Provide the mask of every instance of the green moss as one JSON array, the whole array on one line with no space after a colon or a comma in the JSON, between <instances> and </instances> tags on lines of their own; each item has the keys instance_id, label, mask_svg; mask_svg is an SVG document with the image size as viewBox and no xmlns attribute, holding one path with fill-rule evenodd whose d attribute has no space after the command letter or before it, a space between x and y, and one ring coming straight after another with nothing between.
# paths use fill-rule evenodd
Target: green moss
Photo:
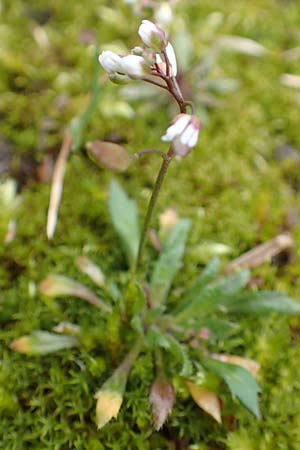
<instances>
[{"instance_id":1,"label":"green moss","mask_svg":"<svg viewBox=\"0 0 300 450\"><path fill-rule=\"evenodd\" d=\"M110 175L94 167L81 152L70 157L57 230L53 243L46 242L45 227L50 186L29 180L24 191L16 239L8 246L1 248L0 287L0 353L0 446L8 450L40 449L63 450L141 449L208 448L215 444L219 449L246 450L300 449L300 389L298 372L300 323L298 318L271 317L266 320L246 320L221 350L255 358L262 364L259 380L262 387L262 420L258 423L225 395L226 415L236 417L236 428L229 432L226 425L218 426L188 399L178 393L175 409L161 433L153 432L148 399L153 363L149 355L142 355L129 380L130 388L118 419L97 433L94 421L94 395L123 353L124 329L116 312L105 331L101 315L76 298L48 302L36 292L37 284L50 272L68 275L89 286L89 280L78 272L74 264L75 258L85 252L114 278L127 266L106 210L107 188ZM290 211L298 208L299 174L291 161L279 163L274 159L274 149L281 144L299 145L298 94L281 86L279 80L281 73L298 71L298 62L286 62L280 52L298 45L300 8L297 2L283 2L273 0L233 1L182 2L177 8L192 32L198 59L206 45L200 34L202 24L208 14L217 10L224 14L224 22L219 33L238 34L258 40L272 52L259 59L223 53L219 72L238 79L242 85L238 91L224 98L222 107L211 112L209 122L203 130L198 149L182 162L173 162L158 207L158 212L171 205L176 207L181 215L194 220L184 267L176 283L180 286L190 280L202 263L193 247L203 241L220 242L230 246L234 257L285 229ZM135 33L139 20L121 0L109 16L102 0L91 2L83 9L82 2L57 0L46 6L42 0L28 1L2 1L1 50L0 97L0 132L12 145L13 171L20 174L24 154L39 163L46 152L55 152L60 145L62 128L86 106L94 47L81 44L77 36L84 30L92 30L102 46L112 41L124 42L128 47L136 45ZM131 152L156 145L169 120L162 109L153 116L151 109L136 103L140 116L131 118L128 109L111 112L108 107L120 99L117 88L103 82L99 107L86 133L86 140L106 137L114 131L127 143ZM12 352L8 347L12 340L37 328L49 330L62 320L78 323L84 331L80 348L44 357L26 357ZM137 197L140 210L144 211L159 163L155 158L145 157L130 173L122 176L130 195ZM287 290L291 295L299 296L298 275L300 258L297 254L294 261L282 271L267 264L255 270L255 275L262 276L267 287ZM44 49L39 47L32 32L39 22L47 34L49 45ZM296 219L291 231L298 247L300 230ZM66 105L58 107L58 98L66 94Z\"/></svg>"}]
</instances>

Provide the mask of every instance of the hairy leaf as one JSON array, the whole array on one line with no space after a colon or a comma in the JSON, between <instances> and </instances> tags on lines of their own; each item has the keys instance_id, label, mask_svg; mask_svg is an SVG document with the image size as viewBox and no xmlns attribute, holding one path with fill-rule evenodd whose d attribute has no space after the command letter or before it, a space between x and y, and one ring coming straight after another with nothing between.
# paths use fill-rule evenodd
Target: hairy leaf
<instances>
[{"instance_id":1,"label":"hairy leaf","mask_svg":"<svg viewBox=\"0 0 300 450\"><path fill-rule=\"evenodd\" d=\"M216 309L221 309L227 305L231 300L234 294L238 292L249 282L250 276L249 271L241 271L233 275L221 278L221 279L214 283L209 285L193 298L185 309L180 312L177 316L176 321L179 322L185 321L194 316L208 313Z\"/></svg>"},{"instance_id":2,"label":"hairy leaf","mask_svg":"<svg viewBox=\"0 0 300 450\"><path fill-rule=\"evenodd\" d=\"M260 391L260 387L249 371L244 368L234 364L230 364L212 359L203 359L203 364L206 368L224 379L230 390L232 395L237 397L244 406L253 414L258 418L260 417L258 394Z\"/></svg>"},{"instance_id":3,"label":"hairy leaf","mask_svg":"<svg viewBox=\"0 0 300 450\"><path fill-rule=\"evenodd\" d=\"M164 249L155 265L151 280L151 299L155 307L158 306L164 302L168 293L175 276L180 268L190 226L190 222L184 218L178 222L171 231L167 238Z\"/></svg>"},{"instance_id":4,"label":"hairy leaf","mask_svg":"<svg viewBox=\"0 0 300 450\"><path fill-rule=\"evenodd\" d=\"M178 313L187 307L192 303L196 296L200 295L204 287L214 279L218 275L220 268L220 260L217 258L213 258L208 264L197 279L195 281L191 287L185 293L180 303L176 308L174 312Z\"/></svg>"},{"instance_id":5,"label":"hairy leaf","mask_svg":"<svg viewBox=\"0 0 300 450\"><path fill-rule=\"evenodd\" d=\"M31 334L17 339L11 343L10 347L14 350L21 353L29 354L45 354L57 351L62 349L69 348L75 346L78 342L76 338L72 336L61 335L44 331L36 330L31 333Z\"/></svg>"},{"instance_id":6,"label":"hairy leaf","mask_svg":"<svg viewBox=\"0 0 300 450\"><path fill-rule=\"evenodd\" d=\"M170 345L170 347L168 351L173 354L174 357L176 362L177 363L181 365L181 369L179 374L183 377L189 377L192 373L193 367L190 359L188 353L186 346L180 343L173 337L167 334L166 338Z\"/></svg>"},{"instance_id":7,"label":"hairy leaf","mask_svg":"<svg viewBox=\"0 0 300 450\"><path fill-rule=\"evenodd\" d=\"M109 209L113 224L121 240L130 266L134 265L137 255L140 237L138 216L138 212L136 204L134 200L130 199L120 185L120 184L113 180L110 185L109 196Z\"/></svg>"},{"instance_id":8,"label":"hairy leaf","mask_svg":"<svg viewBox=\"0 0 300 450\"><path fill-rule=\"evenodd\" d=\"M272 291L259 291L257 292L249 292L236 296L228 305L228 310L235 313L248 314L261 315L274 312L292 315L300 314L300 302L292 300L284 293Z\"/></svg>"}]
</instances>

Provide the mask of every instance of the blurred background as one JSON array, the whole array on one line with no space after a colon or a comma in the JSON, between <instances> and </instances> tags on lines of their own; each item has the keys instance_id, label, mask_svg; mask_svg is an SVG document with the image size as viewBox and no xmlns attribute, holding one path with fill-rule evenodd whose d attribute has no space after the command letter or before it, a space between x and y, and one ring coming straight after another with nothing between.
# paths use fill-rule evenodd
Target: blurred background
<instances>
[{"instance_id":1,"label":"blurred background","mask_svg":"<svg viewBox=\"0 0 300 450\"><path fill-rule=\"evenodd\" d=\"M299 320L278 317L247 322L231 341L224 343L224 351L245 354L258 360L262 367L261 374L263 419L259 423L242 411L221 427L214 424L184 398L177 402L174 413L161 433L153 433L147 397L147 371L151 362L142 358L137 370L144 381L143 387L133 380L130 397L117 422L97 434L93 420L93 393L107 367L107 362L98 345L117 346L113 319L106 336L100 333L97 318L84 306L67 304L64 309L40 299L36 286L51 269L69 276L75 275L74 259L84 251L110 272L124 268L124 261L118 250L106 209L107 187L112 174L98 168L87 156L85 144L96 139L121 143L132 153L147 148L166 149L160 138L177 110L175 105L164 93L138 82L122 86L113 85L97 62L99 52L108 48L124 55L140 43L137 32L141 19L146 18L158 22L167 30L178 59L180 85L186 98L194 102L203 127L197 148L184 160L173 163L160 199L159 214L169 207L193 221L186 263L188 273L202 267L214 255L221 255L225 263L284 231L293 237L295 249L291 257L265 263L254 270L253 281L259 286L286 291L299 298L300 178L300 3L296 0L218 0L158 1L50 0L0 0L0 239L0 324L0 447L4 449L163 449L298 450L300 446ZM11 340L34 329L49 329L67 316L91 331L83 350L44 358L29 358L13 353L8 347ZM78 145L69 158L58 224L54 241L49 243L46 238L46 218L53 167L61 146L64 130L70 126L77 129ZM145 158L118 179L137 200L143 215L160 162L153 156ZM93 114L78 129L78 121L95 97Z\"/></svg>"}]
</instances>

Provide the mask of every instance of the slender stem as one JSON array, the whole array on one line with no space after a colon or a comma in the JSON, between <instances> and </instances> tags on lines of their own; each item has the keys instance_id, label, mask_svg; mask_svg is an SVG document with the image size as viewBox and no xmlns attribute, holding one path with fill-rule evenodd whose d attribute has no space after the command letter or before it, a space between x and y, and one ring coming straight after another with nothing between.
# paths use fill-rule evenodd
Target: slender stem
<instances>
[{"instance_id":1,"label":"slender stem","mask_svg":"<svg viewBox=\"0 0 300 450\"><path fill-rule=\"evenodd\" d=\"M192 114L194 115L195 113L195 107L193 102L191 101L185 101L185 105L190 107L191 109Z\"/></svg>"},{"instance_id":2,"label":"slender stem","mask_svg":"<svg viewBox=\"0 0 300 450\"><path fill-rule=\"evenodd\" d=\"M172 160L174 155L172 149L170 148L165 158L162 163L161 167L156 180L149 204L146 215L139 245L138 254L135 269L135 274L139 268L142 258L145 244L148 233L151 223L152 218L157 201L161 188L169 166Z\"/></svg>"},{"instance_id":3,"label":"slender stem","mask_svg":"<svg viewBox=\"0 0 300 450\"><path fill-rule=\"evenodd\" d=\"M136 274L140 266L142 260L144 248L155 208L161 188L167 172L169 166L174 156L174 154L171 146L167 154L163 154L163 161L154 186L148 207L141 235L138 252L136 263L134 269L134 274ZM176 100L180 109L181 113L186 113L186 108L187 104L184 100L182 93L175 77L170 77L164 76L164 80L165 80L167 84L167 88L170 93ZM166 54L165 53L166 65L169 66L169 62ZM157 70L159 70L158 64L157 66Z\"/></svg>"},{"instance_id":4,"label":"slender stem","mask_svg":"<svg viewBox=\"0 0 300 450\"><path fill-rule=\"evenodd\" d=\"M169 91L174 98L177 102L181 113L186 113L186 104L183 97L182 93L175 77L170 77L172 78L166 79L167 83L169 90Z\"/></svg>"},{"instance_id":5,"label":"slender stem","mask_svg":"<svg viewBox=\"0 0 300 450\"><path fill-rule=\"evenodd\" d=\"M166 159L167 158L167 154L162 151L155 149L146 149L139 151L133 154L137 158L139 158L147 154L156 154L160 155L163 159Z\"/></svg>"},{"instance_id":6,"label":"slender stem","mask_svg":"<svg viewBox=\"0 0 300 450\"><path fill-rule=\"evenodd\" d=\"M164 85L163 85L160 83L155 81L155 80L145 77L144 78L140 78L144 81L154 85L163 89L168 90L168 87Z\"/></svg>"}]
</instances>

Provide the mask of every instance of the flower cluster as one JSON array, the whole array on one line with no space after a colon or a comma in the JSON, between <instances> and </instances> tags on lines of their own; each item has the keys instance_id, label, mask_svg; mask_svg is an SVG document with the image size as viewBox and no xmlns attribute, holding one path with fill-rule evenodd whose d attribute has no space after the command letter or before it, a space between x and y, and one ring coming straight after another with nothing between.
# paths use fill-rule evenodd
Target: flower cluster
<instances>
[{"instance_id":1,"label":"flower cluster","mask_svg":"<svg viewBox=\"0 0 300 450\"><path fill-rule=\"evenodd\" d=\"M166 33L159 25L155 24L148 20L143 20L139 28L138 33L146 48L136 47L132 50L132 54L123 57L111 51L103 51L98 58L100 63L108 74L111 80L117 82L128 82L131 77L136 79L151 75L163 78L167 76L175 77L177 74L177 65L175 53L172 44L167 39ZM169 69L167 74L167 68Z\"/></svg>"},{"instance_id":2,"label":"flower cluster","mask_svg":"<svg viewBox=\"0 0 300 450\"><path fill-rule=\"evenodd\" d=\"M138 33L145 47L136 47L132 49L131 54L125 56L121 56L111 51L103 51L99 57L99 61L111 80L119 84L127 83L132 79L139 79L148 82L166 90L171 94L178 103L181 113L180 115L176 117L162 138L163 141L171 142L171 149L173 153L181 157L186 156L197 144L200 128L200 122L197 117L186 113L187 104L184 99L179 86L176 80L177 72L177 64L175 52L172 44L168 41L166 33L159 25L147 20L142 20Z\"/></svg>"}]
</instances>

